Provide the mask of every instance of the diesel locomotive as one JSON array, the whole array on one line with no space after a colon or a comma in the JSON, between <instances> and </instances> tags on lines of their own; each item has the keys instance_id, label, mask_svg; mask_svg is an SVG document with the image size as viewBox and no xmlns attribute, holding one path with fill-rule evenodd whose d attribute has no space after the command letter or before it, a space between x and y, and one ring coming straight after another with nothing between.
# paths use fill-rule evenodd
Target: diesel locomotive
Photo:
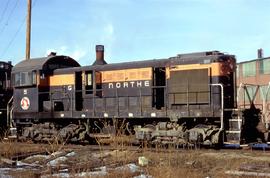
<instances>
[{"instance_id":1,"label":"diesel locomotive","mask_svg":"<svg viewBox=\"0 0 270 178\"><path fill-rule=\"evenodd\" d=\"M8 62L0 61L0 136L3 136L6 132L7 128L9 128L7 117L8 113L8 104L11 104L12 100L11 101L13 91L11 85L11 72L12 66L11 62Z\"/></svg>"},{"instance_id":2,"label":"diesel locomotive","mask_svg":"<svg viewBox=\"0 0 270 178\"><path fill-rule=\"evenodd\" d=\"M222 53L218 51L212 51L177 55L169 58L111 64L107 64L104 59L104 49L103 45L96 45L96 60L91 66L81 66L73 59L67 56L58 56L53 54L43 58L24 60L13 67L12 72L14 92L13 97L12 120L20 139L30 139L36 141L51 140L56 134L65 140L76 141L92 140L90 138L114 136L118 127L124 128L127 134L134 135L137 140L159 143L215 145L226 143L240 143L263 140L262 134L258 131L251 136L248 134L250 129L256 130L256 124L260 123L259 111L253 107L245 110L238 109L235 102L236 84L236 63L235 56ZM245 118L252 118L252 125L249 119Z\"/></svg>"}]
</instances>

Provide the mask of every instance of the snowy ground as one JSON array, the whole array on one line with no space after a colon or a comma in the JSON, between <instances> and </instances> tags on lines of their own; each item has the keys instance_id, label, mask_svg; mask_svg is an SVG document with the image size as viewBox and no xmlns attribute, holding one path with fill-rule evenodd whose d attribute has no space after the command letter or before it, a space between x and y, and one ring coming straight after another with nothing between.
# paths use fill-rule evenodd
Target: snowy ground
<instances>
[{"instance_id":1,"label":"snowy ground","mask_svg":"<svg viewBox=\"0 0 270 178\"><path fill-rule=\"evenodd\" d=\"M102 177L111 178L115 177L132 178L161 178L170 177L174 178L183 177L231 177L238 176L236 177L257 176L270 177L270 151L236 150L196 150L154 149L137 149L118 146L110 147L110 149L106 146L98 146L94 149L90 146L60 145L56 146L48 145L13 143L0 143L0 178L33 177L51 178L52 177L62 178L71 177ZM37 152L41 152L36 154L27 156L20 156L26 153ZM21 155L18 157L15 155Z\"/></svg>"}]
</instances>

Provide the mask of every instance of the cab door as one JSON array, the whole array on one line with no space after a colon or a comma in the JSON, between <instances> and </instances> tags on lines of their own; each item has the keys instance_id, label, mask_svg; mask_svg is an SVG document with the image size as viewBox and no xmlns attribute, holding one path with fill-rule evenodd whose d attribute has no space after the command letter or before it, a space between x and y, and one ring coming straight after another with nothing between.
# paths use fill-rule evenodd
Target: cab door
<instances>
[{"instance_id":1,"label":"cab door","mask_svg":"<svg viewBox=\"0 0 270 178\"><path fill-rule=\"evenodd\" d=\"M165 67L156 67L158 68L153 68L153 101L153 107L159 110L163 108L165 105L165 92L166 80L166 76Z\"/></svg>"},{"instance_id":2,"label":"cab door","mask_svg":"<svg viewBox=\"0 0 270 178\"><path fill-rule=\"evenodd\" d=\"M93 88L94 84L93 79L93 71L89 70L90 71L85 71L83 74L83 99L84 97L83 104L83 108L88 111L93 111L93 104L94 100L93 93L94 93Z\"/></svg>"},{"instance_id":3,"label":"cab door","mask_svg":"<svg viewBox=\"0 0 270 178\"><path fill-rule=\"evenodd\" d=\"M76 111L81 111L83 108L83 97L82 82L82 73L80 70L79 72L75 72L75 107Z\"/></svg>"}]
</instances>

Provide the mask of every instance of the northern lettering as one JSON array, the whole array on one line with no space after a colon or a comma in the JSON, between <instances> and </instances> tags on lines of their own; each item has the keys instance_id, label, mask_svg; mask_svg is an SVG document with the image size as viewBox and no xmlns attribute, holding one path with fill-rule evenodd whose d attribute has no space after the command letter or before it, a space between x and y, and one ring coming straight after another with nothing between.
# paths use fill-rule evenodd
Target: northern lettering
<instances>
[{"instance_id":1,"label":"northern lettering","mask_svg":"<svg viewBox=\"0 0 270 178\"><path fill-rule=\"evenodd\" d=\"M142 87L150 87L150 81L130 81L128 82L121 82L113 83L109 83L108 86L109 89L118 88L118 89L121 88L130 88L139 87L137 88Z\"/></svg>"}]
</instances>

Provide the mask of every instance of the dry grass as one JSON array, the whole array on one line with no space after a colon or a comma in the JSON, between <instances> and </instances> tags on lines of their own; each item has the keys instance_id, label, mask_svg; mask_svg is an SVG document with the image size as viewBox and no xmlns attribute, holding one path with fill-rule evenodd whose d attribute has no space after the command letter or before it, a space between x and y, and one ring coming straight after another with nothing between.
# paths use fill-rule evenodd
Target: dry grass
<instances>
[{"instance_id":1,"label":"dry grass","mask_svg":"<svg viewBox=\"0 0 270 178\"><path fill-rule=\"evenodd\" d=\"M65 145L66 145L67 141L67 138L65 141L61 136L57 135L56 136L55 135L51 141L48 140L48 144L46 150L49 153L47 154L51 154L51 153L63 150Z\"/></svg>"},{"instance_id":2,"label":"dry grass","mask_svg":"<svg viewBox=\"0 0 270 178\"><path fill-rule=\"evenodd\" d=\"M109 172L108 175L104 176L104 178L132 178L139 175L138 173L132 173L128 171L120 171L122 172L118 171L111 171L113 172Z\"/></svg>"},{"instance_id":3,"label":"dry grass","mask_svg":"<svg viewBox=\"0 0 270 178\"><path fill-rule=\"evenodd\" d=\"M230 177L224 173L228 170L238 170L240 166L244 164L251 163L255 164L264 163L269 165L270 160L261 162L260 158L265 153L258 154L261 156L259 157L252 157L253 153L250 153L246 156L240 157L235 155L241 155L244 153L237 151L237 153L231 151L225 152L226 156L223 155L224 151L207 150L186 150L173 152L167 151L170 153L160 153L146 152L142 154L150 159L150 164L144 169L148 174L153 176L156 178L175 178L188 177L192 178L201 177L218 177L225 178ZM217 156L211 156L211 154L204 154L208 152L214 152ZM269 156L268 152L265 156ZM221 156L219 157L219 153ZM258 158L258 160L255 159Z\"/></svg>"},{"instance_id":4,"label":"dry grass","mask_svg":"<svg viewBox=\"0 0 270 178\"><path fill-rule=\"evenodd\" d=\"M109 168L119 167L131 163L138 163L138 157L143 156L149 160L149 164L144 167L140 167L141 171L133 173L129 171L122 171L110 170L107 175L102 177L109 178L120 177L127 178L136 176L143 172L148 175L151 175L156 178L177 178L186 177L184 178L218 177L225 178L230 176L225 174L225 171L230 170L239 170L240 165L249 163L256 164L263 164L270 165L270 160L266 159L270 156L270 153L246 151L220 150L219 151L213 150L177 150L170 148L166 150L157 148L152 151L148 149L144 148L139 151L125 149L117 149L112 151L102 150L95 152L99 155L95 158L93 157L91 152L88 148L88 146L83 147L77 146L77 156L70 158L66 164L70 167L70 175L76 175L76 173L91 171L95 168L101 166L106 166ZM18 153L34 151L46 151L51 145L46 146L38 144L27 144L12 142L7 143L0 143L1 149L0 154L10 156ZM38 175L36 171L26 170L24 171L17 171L10 174L15 177L37 177ZM51 175L60 171L60 167L53 169L48 169L41 174ZM68 146L62 146L59 147L64 150L70 147Z\"/></svg>"},{"instance_id":5,"label":"dry grass","mask_svg":"<svg viewBox=\"0 0 270 178\"><path fill-rule=\"evenodd\" d=\"M36 172L29 170L21 170L17 171L14 171L10 172L10 175L15 178L39 178L40 176L40 174Z\"/></svg>"},{"instance_id":6,"label":"dry grass","mask_svg":"<svg viewBox=\"0 0 270 178\"><path fill-rule=\"evenodd\" d=\"M17 155L21 154L25 154L35 152L41 152L45 151L48 146L49 145L37 144L25 143L21 143L14 141L3 141L5 142L0 142L0 155L1 157L10 158Z\"/></svg>"},{"instance_id":7,"label":"dry grass","mask_svg":"<svg viewBox=\"0 0 270 178\"><path fill-rule=\"evenodd\" d=\"M18 154L34 152L46 152L49 154L56 151L63 151L74 149L77 155L69 158L65 163L68 167L71 177L77 173L93 171L97 167L105 166L110 169L107 175L102 176L106 178L114 178L119 177L124 178L128 178L136 176L142 173L153 176L155 178L191 178L214 177L224 178L231 177L224 173L229 170L239 170L240 165L252 163L253 164L270 165L269 152L255 152L244 150L183 150L175 149L172 147L165 150L162 148L157 147L150 150L145 146L137 150L133 147L129 150L130 142L131 137L123 136L124 130L122 127L121 130L117 131L116 137L112 137L110 144L111 144L112 150L108 151L103 143L97 139L97 143L99 144L99 150L95 151L96 152L91 151L90 146L82 146L66 145L65 142L57 138L48 144L36 144L12 142L0 142L0 154L2 157L9 158ZM11 175L15 177L37 177L41 174L52 175L59 172L62 168L60 166L54 168L50 167L46 167L41 171L34 171L28 170L11 172ZM143 167L140 167L140 171L134 173L126 170L114 170L114 168L133 163L137 164L139 156L144 156L149 160L149 164Z\"/></svg>"}]
</instances>

